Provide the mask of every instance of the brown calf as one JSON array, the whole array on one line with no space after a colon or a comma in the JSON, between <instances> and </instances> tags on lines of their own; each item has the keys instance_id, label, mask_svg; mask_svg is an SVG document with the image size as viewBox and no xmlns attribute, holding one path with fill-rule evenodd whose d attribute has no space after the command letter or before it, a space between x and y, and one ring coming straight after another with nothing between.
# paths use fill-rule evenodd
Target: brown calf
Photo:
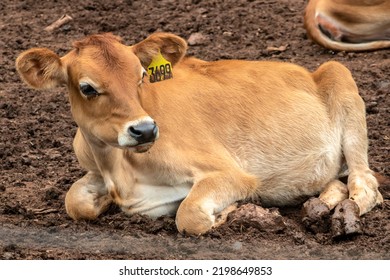
<instances>
[{"instance_id":1,"label":"brown calf","mask_svg":"<svg viewBox=\"0 0 390 280\"><path fill-rule=\"evenodd\" d=\"M323 46L330 49L342 51L357 51L372 50L390 47L390 0L310 0L306 8L304 20L308 34L314 41Z\"/></svg>"},{"instance_id":2,"label":"brown calf","mask_svg":"<svg viewBox=\"0 0 390 280\"><path fill-rule=\"evenodd\" d=\"M73 184L66 196L66 210L73 219L96 219L112 203L117 203L127 214L140 213L155 217L175 214L178 231L193 234L202 234L221 223L236 201L258 196L264 205L284 206L299 203L310 197L320 194L319 198L306 202L304 222L309 226L322 217L316 209L319 204L328 213L336 207L337 234L351 233L360 230L344 223L345 217L352 215L358 223L359 216L369 211L382 200L376 180L368 166L367 153L367 137L364 105L350 72L338 62L325 63L313 73L293 64L274 62L224 61L208 62L193 58L184 58L187 46L184 40L172 34L156 33L134 46L124 46L113 34L94 35L74 44L74 49L61 58L48 49L31 49L21 54L16 61L17 69L25 82L37 89L49 88L63 84L68 88L73 116L79 127L73 143L80 165L89 171L85 176ZM348 184L341 183L338 178L349 173ZM146 78L145 68L151 73Z\"/></svg>"}]
</instances>

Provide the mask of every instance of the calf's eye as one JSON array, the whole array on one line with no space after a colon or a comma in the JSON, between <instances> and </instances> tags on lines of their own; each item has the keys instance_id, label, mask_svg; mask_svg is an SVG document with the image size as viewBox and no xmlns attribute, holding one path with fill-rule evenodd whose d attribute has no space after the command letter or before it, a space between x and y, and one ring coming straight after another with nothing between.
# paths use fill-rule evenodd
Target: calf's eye
<instances>
[{"instance_id":1,"label":"calf's eye","mask_svg":"<svg viewBox=\"0 0 390 280\"><path fill-rule=\"evenodd\" d=\"M99 94L90 84L86 83L82 82L84 83L80 83L79 87L81 92L87 97L91 97L98 96Z\"/></svg>"}]
</instances>

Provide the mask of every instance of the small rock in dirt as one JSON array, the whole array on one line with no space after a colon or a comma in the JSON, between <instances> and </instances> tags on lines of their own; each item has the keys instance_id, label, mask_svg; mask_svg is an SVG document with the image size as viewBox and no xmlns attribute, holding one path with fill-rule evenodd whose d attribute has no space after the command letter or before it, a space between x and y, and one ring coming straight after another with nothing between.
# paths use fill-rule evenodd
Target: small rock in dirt
<instances>
[{"instance_id":1,"label":"small rock in dirt","mask_svg":"<svg viewBox=\"0 0 390 280\"><path fill-rule=\"evenodd\" d=\"M379 113L378 102L373 101L371 102L366 102L366 110L367 114L375 114Z\"/></svg>"},{"instance_id":2,"label":"small rock in dirt","mask_svg":"<svg viewBox=\"0 0 390 280\"><path fill-rule=\"evenodd\" d=\"M266 48L267 51L271 53L278 52L282 52L286 51L288 46L290 45L287 44L285 45L283 45L279 47L269 46Z\"/></svg>"},{"instance_id":3,"label":"small rock in dirt","mask_svg":"<svg viewBox=\"0 0 390 280\"><path fill-rule=\"evenodd\" d=\"M192 33L188 39L187 41L190 46L196 45L200 45L205 44L208 39L209 38L201 33Z\"/></svg>"},{"instance_id":4,"label":"small rock in dirt","mask_svg":"<svg viewBox=\"0 0 390 280\"><path fill-rule=\"evenodd\" d=\"M5 260L10 260L14 258L14 254L10 252L5 252L3 255L2 259Z\"/></svg>"},{"instance_id":5,"label":"small rock in dirt","mask_svg":"<svg viewBox=\"0 0 390 280\"><path fill-rule=\"evenodd\" d=\"M229 37L233 36L233 33L229 31L225 31L224 33L223 31L223 36L225 37Z\"/></svg>"},{"instance_id":6,"label":"small rock in dirt","mask_svg":"<svg viewBox=\"0 0 390 280\"><path fill-rule=\"evenodd\" d=\"M196 10L199 14L204 14L208 12L209 11L205 8L200 8Z\"/></svg>"},{"instance_id":7,"label":"small rock in dirt","mask_svg":"<svg viewBox=\"0 0 390 280\"><path fill-rule=\"evenodd\" d=\"M254 204L248 203L250 204L245 204L240 207L235 211L230 214L228 219L230 224L235 223L241 226L248 227L253 227L265 232L271 232L273 233L282 232L285 230L286 226L281 215L278 210L274 209L266 209L261 207Z\"/></svg>"},{"instance_id":8,"label":"small rock in dirt","mask_svg":"<svg viewBox=\"0 0 390 280\"><path fill-rule=\"evenodd\" d=\"M384 93L385 95L388 91L389 93L390 87L390 81L386 80L388 81L381 81L376 83L376 84L378 88L378 94Z\"/></svg>"},{"instance_id":9,"label":"small rock in dirt","mask_svg":"<svg viewBox=\"0 0 390 280\"><path fill-rule=\"evenodd\" d=\"M242 249L242 242L237 241L235 242L234 242L232 246L233 250L238 251Z\"/></svg>"}]
</instances>

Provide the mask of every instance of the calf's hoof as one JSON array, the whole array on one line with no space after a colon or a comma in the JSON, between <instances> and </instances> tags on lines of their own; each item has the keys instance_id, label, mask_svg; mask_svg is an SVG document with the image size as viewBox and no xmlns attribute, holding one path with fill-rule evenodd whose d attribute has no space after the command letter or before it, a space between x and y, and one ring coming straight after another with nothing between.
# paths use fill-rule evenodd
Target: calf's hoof
<instances>
[{"instance_id":1,"label":"calf's hoof","mask_svg":"<svg viewBox=\"0 0 390 280\"><path fill-rule=\"evenodd\" d=\"M104 212L109 208L112 203L112 199L107 196L101 196L96 198L93 194L88 195L82 195L82 193L75 192L73 188L66 194L65 201L65 206L67 214L74 220L95 220Z\"/></svg>"},{"instance_id":2,"label":"calf's hoof","mask_svg":"<svg viewBox=\"0 0 390 280\"><path fill-rule=\"evenodd\" d=\"M330 210L328 206L318 198L311 198L305 202L303 206L302 213L302 221L304 226L315 233L321 233L329 231L330 224L329 222L330 214Z\"/></svg>"},{"instance_id":3,"label":"calf's hoof","mask_svg":"<svg viewBox=\"0 0 390 280\"><path fill-rule=\"evenodd\" d=\"M334 213L332 217L332 234L333 238L336 238L347 235L360 234L363 232L362 228L362 224L359 217L359 208L357 204L353 200L347 199L337 205L335 209Z\"/></svg>"},{"instance_id":4,"label":"calf's hoof","mask_svg":"<svg viewBox=\"0 0 390 280\"><path fill-rule=\"evenodd\" d=\"M176 216L176 225L179 232L188 235L193 235L198 236L206 233L212 228L214 224L213 215L210 215L202 211L201 207L194 206L190 206L183 201L178 210Z\"/></svg>"}]
</instances>

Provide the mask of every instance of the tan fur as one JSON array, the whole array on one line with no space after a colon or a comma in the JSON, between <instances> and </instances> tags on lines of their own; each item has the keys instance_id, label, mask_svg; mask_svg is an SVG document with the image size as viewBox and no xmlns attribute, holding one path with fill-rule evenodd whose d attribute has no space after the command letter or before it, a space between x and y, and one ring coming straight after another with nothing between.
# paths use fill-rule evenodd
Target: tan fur
<instances>
[{"instance_id":1,"label":"tan fur","mask_svg":"<svg viewBox=\"0 0 390 280\"><path fill-rule=\"evenodd\" d=\"M187 47L184 40L171 34L158 33L131 47L124 46L112 36L94 35L100 43L77 43L79 47L61 58L53 59L51 53L38 49L22 53L17 60L17 69L27 83L44 88L67 80L73 116L79 127L74 143L75 152L81 165L90 172L72 186L66 197L66 210L73 219L94 219L105 210L110 202L116 203L127 213L141 213L155 217L174 213L179 231L194 234L201 234L218 225L235 202L252 197L259 197L264 205L289 205L303 202L307 198L325 192L322 198L325 204L334 207L345 198L345 191L337 181L345 160L350 172L348 185L349 197L355 200L362 214L369 211L382 200L377 183L368 166L367 157L367 137L364 105L350 72L338 62L327 62L313 73L293 64L274 62L223 61L208 62L193 58L182 58ZM174 64L173 78L162 82L150 83L146 77L142 84L142 62L144 67L159 50ZM154 119L159 129L159 135L155 142L144 146L132 144L131 137L126 134L130 125ZM37 71L45 72L47 67L63 76L51 75L54 80L41 79L38 83L32 74L22 66L31 64L31 52L43 61L50 60L53 64ZM92 84L101 95L89 99L78 90L80 81ZM119 144L118 137L129 140L128 144ZM117 64L109 63L110 57L115 57ZM335 197L328 195L334 191L341 193Z\"/></svg>"},{"instance_id":2,"label":"tan fur","mask_svg":"<svg viewBox=\"0 0 390 280\"><path fill-rule=\"evenodd\" d=\"M334 50L343 51L360 51L380 49L390 47L390 0L310 0L305 10L304 23L309 36L312 40L325 47ZM321 31L320 25L329 33L328 36Z\"/></svg>"}]
</instances>

